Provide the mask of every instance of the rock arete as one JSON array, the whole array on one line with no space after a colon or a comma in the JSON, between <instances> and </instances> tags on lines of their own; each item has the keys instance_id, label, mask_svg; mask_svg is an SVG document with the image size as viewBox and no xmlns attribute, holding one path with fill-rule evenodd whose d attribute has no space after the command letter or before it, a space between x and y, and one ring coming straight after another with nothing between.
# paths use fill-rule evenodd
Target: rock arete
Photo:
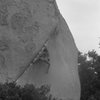
<instances>
[{"instance_id":1,"label":"rock arete","mask_svg":"<svg viewBox=\"0 0 100 100\"><path fill-rule=\"evenodd\" d=\"M46 84L50 85L51 89L50 93L54 96L60 99L61 98L64 100L80 100L80 84L78 72L78 62L77 64L78 56L78 51L74 42L74 40L68 27L68 26L59 11L55 0L3 0L1 1L0 2L0 82L4 82L9 81L7 82L17 81L17 83L23 85L27 83L31 83L37 85L35 86L40 86ZM43 51L41 51L45 45L48 51L50 62L49 60L50 65L49 65L43 61L35 62L39 57L39 54Z\"/></svg>"}]
</instances>

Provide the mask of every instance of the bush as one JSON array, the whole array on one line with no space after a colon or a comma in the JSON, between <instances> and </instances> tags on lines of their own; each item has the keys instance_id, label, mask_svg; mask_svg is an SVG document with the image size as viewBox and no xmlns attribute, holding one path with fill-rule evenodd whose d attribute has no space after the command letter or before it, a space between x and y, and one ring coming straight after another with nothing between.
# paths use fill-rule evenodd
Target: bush
<instances>
[{"instance_id":1,"label":"bush","mask_svg":"<svg viewBox=\"0 0 100 100\"><path fill-rule=\"evenodd\" d=\"M26 84L26 85L22 87L18 85L17 86L15 82L13 82L11 83L0 84L0 100L51 100L52 96L53 95L48 95L50 91L50 87L46 85L44 85L39 88L35 88L35 86L31 84L29 85L30 84ZM55 100L54 97L53 100Z\"/></svg>"}]
</instances>

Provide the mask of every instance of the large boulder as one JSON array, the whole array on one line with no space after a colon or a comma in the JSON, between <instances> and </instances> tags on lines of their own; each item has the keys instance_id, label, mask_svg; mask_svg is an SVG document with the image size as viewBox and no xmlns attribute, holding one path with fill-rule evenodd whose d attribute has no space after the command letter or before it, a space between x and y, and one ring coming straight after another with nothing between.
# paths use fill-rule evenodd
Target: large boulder
<instances>
[{"instance_id":1,"label":"large boulder","mask_svg":"<svg viewBox=\"0 0 100 100\"><path fill-rule=\"evenodd\" d=\"M77 60L77 55L78 51L74 42L74 40L68 27L65 21L61 15L57 7L56 2L55 0L5 0L6 2L1 1L3 2L0 2L0 6L2 9L0 13L0 66L0 81L3 82L17 81L17 83L22 85L27 83L31 83L37 85L35 86L40 86L46 84L50 85L51 89L50 93L56 97L61 98L65 100L79 100L80 98L80 85L78 73ZM49 54L50 64L49 64L44 61L40 60L41 61L36 61L39 57L40 52L42 52L42 50L45 44Z\"/></svg>"}]
</instances>

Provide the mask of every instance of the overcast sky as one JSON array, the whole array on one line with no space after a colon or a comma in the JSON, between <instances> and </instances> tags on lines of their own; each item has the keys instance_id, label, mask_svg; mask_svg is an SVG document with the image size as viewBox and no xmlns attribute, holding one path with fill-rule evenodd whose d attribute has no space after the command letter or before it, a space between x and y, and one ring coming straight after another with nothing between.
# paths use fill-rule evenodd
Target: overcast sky
<instances>
[{"instance_id":1,"label":"overcast sky","mask_svg":"<svg viewBox=\"0 0 100 100\"><path fill-rule=\"evenodd\" d=\"M67 22L72 33L74 37L76 44L78 48L81 52L85 52L85 53L90 50L95 49L100 55L100 49L98 43L99 45L100 39L100 11L100 0L56 0L58 4L60 10L62 14Z\"/></svg>"}]
</instances>

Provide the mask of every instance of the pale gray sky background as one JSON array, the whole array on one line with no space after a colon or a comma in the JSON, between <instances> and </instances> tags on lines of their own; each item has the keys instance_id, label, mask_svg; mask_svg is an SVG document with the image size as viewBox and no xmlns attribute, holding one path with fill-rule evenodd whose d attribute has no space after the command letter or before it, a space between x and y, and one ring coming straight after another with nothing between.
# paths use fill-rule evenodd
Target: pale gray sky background
<instances>
[{"instance_id":1,"label":"pale gray sky background","mask_svg":"<svg viewBox=\"0 0 100 100\"><path fill-rule=\"evenodd\" d=\"M90 50L95 49L100 55L100 49L98 43L99 45L100 39L100 27L99 29L100 25L100 0L56 0L58 4L60 10L65 19L66 20L73 35L77 46L80 51L84 53L85 51L85 53Z\"/></svg>"}]
</instances>

